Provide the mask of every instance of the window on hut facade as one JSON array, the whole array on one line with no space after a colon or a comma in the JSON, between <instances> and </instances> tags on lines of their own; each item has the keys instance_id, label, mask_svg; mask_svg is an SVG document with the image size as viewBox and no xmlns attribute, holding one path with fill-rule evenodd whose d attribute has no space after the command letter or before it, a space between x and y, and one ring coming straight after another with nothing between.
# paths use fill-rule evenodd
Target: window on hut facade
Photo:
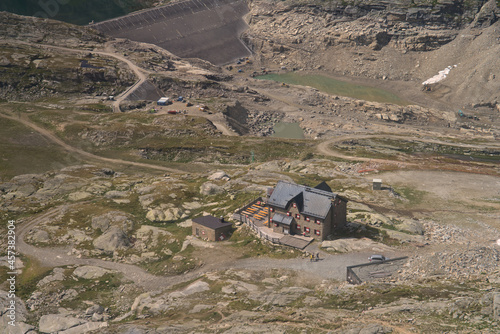
<instances>
[{"instance_id":1,"label":"window on hut facade","mask_svg":"<svg viewBox=\"0 0 500 334\"><path fill-rule=\"evenodd\" d=\"M295 202L294 204L293 202L293 207L296 208L297 207Z\"/></svg>"},{"instance_id":2,"label":"window on hut facade","mask_svg":"<svg viewBox=\"0 0 500 334\"><path fill-rule=\"evenodd\" d=\"M307 217L305 218L308 223L310 220L310 219L311 218Z\"/></svg>"},{"instance_id":3,"label":"window on hut facade","mask_svg":"<svg viewBox=\"0 0 500 334\"><path fill-rule=\"evenodd\" d=\"M317 219L316 220L316 224L321 224L321 221Z\"/></svg>"},{"instance_id":4,"label":"window on hut facade","mask_svg":"<svg viewBox=\"0 0 500 334\"><path fill-rule=\"evenodd\" d=\"M291 214L291 212L287 212L287 216L290 216Z\"/></svg>"},{"instance_id":5,"label":"window on hut facade","mask_svg":"<svg viewBox=\"0 0 500 334\"><path fill-rule=\"evenodd\" d=\"M308 227L304 227L304 231L308 233L310 232L310 228Z\"/></svg>"},{"instance_id":6,"label":"window on hut facade","mask_svg":"<svg viewBox=\"0 0 500 334\"><path fill-rule=\"evenodd\" d=\"M315 234L319 236L320 235L320 231L319 230L315 230Z\"/></svg>"},{"instance_id":7,"label":"window on hut facade","mask_svg":"<svg viewBox=\"0 0 500 334\"><path fill-rule=\"evenodd\" d=\"M296 226L298 227L296 228L300 230L301 229L301 225L297 224Z\"/></svg>"},{"instance_id":8,"label":"window on hut facade","mask_svg":"<svg viewBox=\"0 0 500 334\"><path fill-rule=\"evenodd\" d=\"M300 214L296 214L295 217L296 219L300 219Z\"/></svg>"}]
</instances>

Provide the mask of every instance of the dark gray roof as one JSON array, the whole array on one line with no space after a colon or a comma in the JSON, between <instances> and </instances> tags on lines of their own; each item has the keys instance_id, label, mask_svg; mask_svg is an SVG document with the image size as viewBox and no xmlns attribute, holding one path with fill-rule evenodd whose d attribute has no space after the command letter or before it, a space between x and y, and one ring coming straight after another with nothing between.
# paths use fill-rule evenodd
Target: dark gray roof
<instances>
[{"instance_id":1,"label":"dark gray roof","mask_svg":"<svg viewBox=\"0 0 500 334\"><path fill-rule=\"evenodd\" d=\"M269 204L285 210L293 200L296 203L301 214L308 215L320 218L325 218L330 210L332 204L331 203L332 199L337 198L337 194L330 192L310 187L284 181L279 181L269 199Z\"/></svg>"},{"instance_id":2,"label":"dark gray roof","mask_svg":"<svg viewBox=\"0 0 500 334\"><path fill-rule=\"evenodd\" d=\"M194 222L209 228L212 229L217 229L223 227L231 226L232 224L233 223L224 222L220 222L222 221L218 218L209 215L205 216L199 217L198 218L194 218L193 221Z\"/></svg>"},{"instance_id":3,"label":"dark gray roof","mask_svg":"<svg viewBox=\"0 0 500 334\"><path fill-rule=\"evenodd\" d=\"M274 214L272 218L274 223L275 222L287 225L291 225L291 224L293 217L284 215L278 213Z\"/></svg>"},{"instance_id":4,"label":"dark gray roof","mask_svg":"<svg viewBox=\"0 0 500 334\"><path fill-rule=\"evenodd\" d=\"M330 186L324 181L322 182L313 188L329 192L332 192L332 190Z\"/></svg>"}]
</instances>

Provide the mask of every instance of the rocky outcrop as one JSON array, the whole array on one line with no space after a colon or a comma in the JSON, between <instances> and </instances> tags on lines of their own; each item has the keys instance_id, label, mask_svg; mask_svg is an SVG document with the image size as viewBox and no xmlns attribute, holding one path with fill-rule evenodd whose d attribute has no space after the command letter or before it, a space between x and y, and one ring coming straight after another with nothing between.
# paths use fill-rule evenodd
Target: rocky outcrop
<instances>
[{"instance_id":1,"label":"rocky outcrop","mask_svg":"<svg viewBox=\"0 0 500 334\"><path fill-rule=\"evenodd\" d=\"M251 133L260 136L266 136L272 134L274 125L284 117L279 111L267 112L260 112L253 110L248 110L238 101L227 104L223 113L228 124L234 131L241 135L245 135ZM237 87L235 91L244 92L248 92L248 87Z\"/></svg>"},{"instance_id":2,"label":"rocky outcrop","mask_svg":"<svg viewBox=\"0 0 500 334\"><path fill-rule=\"evenodd\" d=\"M73 275L85 279L97 279L105 275L106 274L113 272L111 271L100 267L92 266L83 266L77 268L73 271Z\"/></svg>"},{"instance_id":3,"label":"rocky outcrop","mask_svg":"<svg viewBox=\"0 0 500 334\"><path fill-rule=\"evenodd\" d=\"M224 190L222 187L210 182L205 182L200 188L200 194L207 196L219 194L225 191Z\"/></svg>"},{"instance_id":4,"label":"rocky outcrop","mask_svg":"<svg viewBox=\"0 0 500 334\"><path fill-rule=\"evenodd\" d=\"M50 314L48 315L44 315L40 318L39 325L39 331L43 333L55 333L63 331L79 325L85 322L81 319L65 315L55 314Z\"/></svg>"},{"instance_id":5,"label":"rocky outcrop","mask_svg":"<svg viewBox=\"0 0 500 334\"><path fill-rule=\"evenodd\" d=\"M130 247L130 242L128 237L126 233L119 227L114 226L109 228L105 233L94 240L93 244L95 248L104 251L109 252L113 252L120 249L126 249Z\"/></svg>"},{"instance_id":6,"label":"rocky outcrop","mask_svg":"<svg viewBox=\"0 0 500 334\"><path fill-rule=\"evenodd\" d=\"M70 315L54 314L49 314L41 317L39 323L39 331L42 333L77 334L81 334L100 329L108 326L107 322L87 322L81 319L69 316Z\"/></svg>"},{"instance_id":7,"label":"rocky outcrop","mask_svg":"<svg viewBox=\"0 0 500 334\"><path fill-rule=\"evenodd\" d=\"M285 2L279 3L260 1L254 2L250 22L251 30L245 35L255 50L259 49L276 53L286 53L298 46L302 49L310 49L315 44L312 39L320 40L319 36L323 36L323 47L341 44L365 45L377 50L386 45L391 45L402 49L423 51L434 49L453 40L457 29L472 21L485 1L473 1L464 6L458 6L453 2L430 2L417 0L411 2L384 2L364 1L353 3L342 1L330 1L322 5L299 5ZM490 24L495 21L495 10L492 5L482 9L484 19L475 19ZM273 28L266 31L259 28L266 24Z\"/></svg>"},{"instance_id":8,"label":"rocky outcrop","mask_svg":"<svg viewBox=\"0 0 500 334\"><path fill-rule=\"evenodd\" d=\"M134 223L124 212L118 211L111 211L105 214L92 218L91 225L93 229L98 229L102 232L106 232L111 226L117 226L125 231L129 231L134 227Z\"/></svg>"},{"instance_id":9,"label":"rocky outcrop","mask_svg":"<svg viewBox=\"0 0 500 334\"><path fill-rule=\"evenodd\" d=\"M207 178L210 180L220 180L229 181L230 179L230 177L223 171L219 171L214 173Z\"/></svg>"},{"instance_id":10,"label":"rocky outcrop","mask_svg":"<svg viewBox=\"0 0 500 334\"><path fill-rule=\"evenodd\" d=\"M0 290L0 333L19 334L34 333L35 327L26 323L27 310L24 301L17 297L14 299L10 298L10 292ZM8 323L13 321L14 319L15 327ZM15 306L16 307L12 308L11 304L15 300Z\"/></svg>"},{"instance_id":11,"label":"rocky outcrop","mask_svg":"<svg viewBox=\"0 0 500 334\"><path fill-rule=\"evenodd\" d=\"M500 3L496 0L489 0L485 5L481 7L481 10L477 14L470 26L477 27L486 27L490 26L496 22L497 22L500 17Z\"/></svg>"},{"instance_id":12,"label":"rocky outcrop","mask_svg":"<svg viewBox=\"0 0 500 334\"><path fill-rule=\"evenodd\" d=\"M146 216L147 219L154 222L168 222L177 220L185 216L184 211L180 208L171 208L164 210L160 208L155 208L157 209L153 209L149 210Z\"/></svg>"}]
</instances>

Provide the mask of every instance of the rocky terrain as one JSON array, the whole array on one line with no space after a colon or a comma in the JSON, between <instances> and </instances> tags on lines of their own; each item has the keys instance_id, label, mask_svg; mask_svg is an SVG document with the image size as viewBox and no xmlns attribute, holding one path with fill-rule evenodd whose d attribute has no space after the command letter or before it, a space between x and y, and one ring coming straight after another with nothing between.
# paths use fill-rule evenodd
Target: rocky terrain
<instances>
[{"instance_id":1,"label":"rocky terrain","mask_svg":"<svg viewBox=\"0 0 500 334\"><path fill-rule=\"evenodd\" d=\"M260 63L267 65L277 65L306 70L317 70L342 76L409 82L415 88L448 66L457 65L457 70L452 72L449 78L435 87L436 95L452 105L470 108L477 105L490 105L495 107L498 102L498 80L493 79L499 75L491 71L497 62L499 28L497 23L500 10L494 0L487 1L461 2L458 6L456 2L438 1L434 2L424 1L364 2L360 4L333 1L308 4L293 1L280 3L257 1L251 3L250 29L245 37L252 46ZM478 91L474 87L482 87Z\"/></svg>"},{"instance_id":2,"label":"rocky terrain","mask_svg":"<svg viewBox=\"0 0 500 334\"><path fill-rule=\"evenodd\" d=\"M219 68L203 60L182 59L153 45L109 38L87 28L2 13L0 56L0 220L16 222L16 328L9 327L8 262L6 249L0 250L0 332L11 333L411 333L497 333L500 319L500 217L498 85L498 8L495 1L453 1L271 2L250 1L249 30L242 36L255 53L250 59ZM303 251L267 243L238 221L229 240L215 244L192 237L192 218L208 214L231 220L232 213L276 184L279 179L310 185L325 181L336 192L348 199L348 226L321 243L315 241ZM262 72L283 73L293 68L395 91L408 102L399 105L331 95L310 87L284 84L253 78ZM364 263L371 254L383 254L390 258L409 257L389 267L390 276L374 278L383 268L368 273L369 279L358 286L346 283L346 267ZM290 140L272 137L274 124L295 121L304 131L305 139ZM184 96L184 101L160 108L150 96L158 91L170 97ZM423 90L422 82L451 65L446 79ZM372 178L383 178L383 190L372 190ZM309 262L309 253L320 253L320 261ZM0 224L1 235L7 234L7 224ZM171 116L166 110L186 110Z\"/></svg>"}]
</instances>

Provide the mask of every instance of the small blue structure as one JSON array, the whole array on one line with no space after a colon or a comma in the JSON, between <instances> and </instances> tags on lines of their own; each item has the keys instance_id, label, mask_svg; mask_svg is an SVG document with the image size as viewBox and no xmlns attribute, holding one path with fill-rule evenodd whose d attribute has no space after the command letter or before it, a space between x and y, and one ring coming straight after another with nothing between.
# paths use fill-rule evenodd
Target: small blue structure
<instances>
[{"instance_id":1,"label":"small blue structure","mask_svg":"<svg viewBox=\"0 0 500 334\"><path fill-rule=\"evenodd\" d=\"M182 102L184 100L182 96L179 96L177 100L178 101Z\"/></svg>"}]
</instances>

